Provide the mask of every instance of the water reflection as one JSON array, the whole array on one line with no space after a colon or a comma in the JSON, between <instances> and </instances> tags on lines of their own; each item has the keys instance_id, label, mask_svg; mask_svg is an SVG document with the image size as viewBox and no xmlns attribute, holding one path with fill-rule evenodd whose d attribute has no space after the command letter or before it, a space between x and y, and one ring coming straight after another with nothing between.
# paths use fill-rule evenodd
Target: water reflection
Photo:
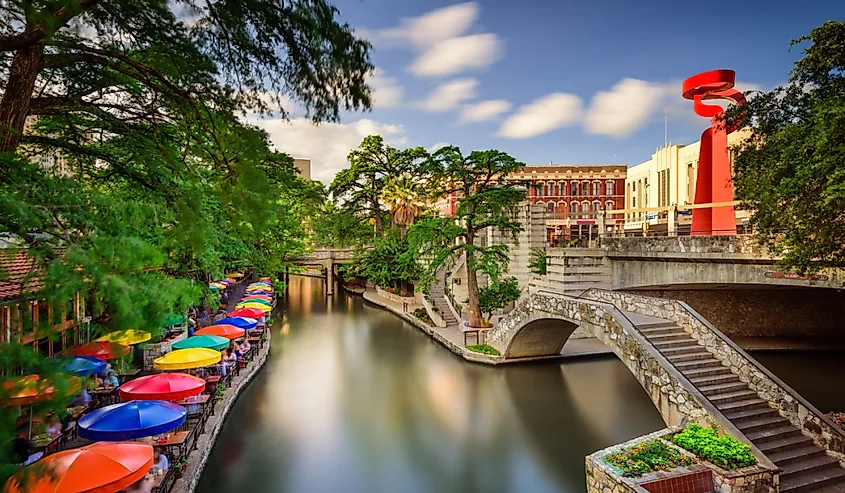
<instances>
[{"instance_id":1,"label":"water reflection","mask_svg":"<svg viewBox=\"0 0 845 493\"><path fill-rule=\"evenodd\" d=\"M662 427L662 420L637 382L620 362L611 358L559 365L545 364L492 368L464 363L409 325L390 314L339 292L327 301L320 280L293 277L284 302L285 315L274 326L273 353L268 367L237 403L224 428L198 489L202 492L250 491L255 492L435 492L584 491L583 457L593 451Z\"/></svg>"}]
</instances>

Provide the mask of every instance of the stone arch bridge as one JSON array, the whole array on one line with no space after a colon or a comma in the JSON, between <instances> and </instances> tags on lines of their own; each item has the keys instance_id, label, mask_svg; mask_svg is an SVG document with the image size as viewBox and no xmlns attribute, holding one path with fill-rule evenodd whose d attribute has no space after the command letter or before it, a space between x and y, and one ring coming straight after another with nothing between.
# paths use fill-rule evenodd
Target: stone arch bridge
<instances>
[{"instance_id":1,"label":"stone arch bridge","mask_svg":"<svg viewBox=\"0 0 845 493\"><path fill-rule=\"evenodd\" d=\"M648 394L666 423L671 426L692 422L715 426L751 446L761 466L780 474L780 491L807 491L845 488L845 433L818 410L781 381L683 302L591 288L578 297L543 291L531 294L491 330L487 341L500 351L506 362L558 355L569 337L577 329L586 330L602 341L625 364Z\"/></svg>"},{"instance_id":2,"label":"stone arch bridge","mask_svg":"<svg viewBox=\"0 0 845 493\"><path fill-rule=\"evenodd\" d=\"M315 267L319 267L323 273L324 279L326 283L326 291L327 295L333 295L334 285L334 277L336 268L339 264L350 262L354 256L354 248L318 248L309 253L291 259L291 262L296 265Z\"/></svg>"}]
</instances>

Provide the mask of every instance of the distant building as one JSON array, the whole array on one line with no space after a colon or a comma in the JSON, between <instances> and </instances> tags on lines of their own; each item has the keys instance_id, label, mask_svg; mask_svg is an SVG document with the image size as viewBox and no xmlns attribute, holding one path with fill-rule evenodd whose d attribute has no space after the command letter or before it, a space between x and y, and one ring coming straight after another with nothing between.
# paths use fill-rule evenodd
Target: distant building
<instances>
[{"instance_id":1,"label":"distant building","mask_svg":"<svg viewBox=\"0 0 845 493\"><path fill-rule=\"evenodd\" d=\"M667 227L667 210L643 211L632 212L628 210L655 208L670 208L694 203L696 176L701 143L698 141L688 145L671 144L657 148L651 159L630 168L625 181L625 230L630 232L647 230L656 232ZM728 137L729 148L748 138L749 130L733 132ZM687 213L678 214L676 223L681 232L691 223L691 215ZM737 211L737 224L741 224L748 215L747 211ZM730 157L733 167L733 152Z\"/></svg>"},{"instance_id":2,"label":"distant building","mask_svg":"<svg viewBox=\"0 0 845 493\"><path fill-rule=\"evenodd\" d=\"M580 238L587 240L598 237L599 215L605 210L620 210L624 208L624 188L627 170L627 165L563 165L527 166L509 176L508 180L528 183L527 197L528 201L542 206L546 214L546 241L550 242L559 237ZM455 214L459 198L455 193L434 204L440 215L446 217ZM610 230L622 230L624 217L621 213L604 217L605 227Z\"/></svg>"},{"instance_id":3,"label":"distant building","mask_svg":"<svg viewBox=\"0 0 845 493\"><path fill-rule=\"evenodd\" d=\"M304 179L311 180L311 163L310 159L294 159L294 164L297 170L299 170L299 177Z\"/></svg>"}]
</instances>

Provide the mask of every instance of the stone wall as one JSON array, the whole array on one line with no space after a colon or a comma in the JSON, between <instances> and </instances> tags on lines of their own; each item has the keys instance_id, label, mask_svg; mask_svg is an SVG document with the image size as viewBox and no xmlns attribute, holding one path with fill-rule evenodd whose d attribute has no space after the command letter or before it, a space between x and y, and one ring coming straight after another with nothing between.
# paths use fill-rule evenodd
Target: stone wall
<instances>
[{"instance_id":1,"label":"stone wall","mask_svg":"<svg viewBox=\"0 0 845 493\"><path fill-rule=\"evenodd\" d=\"M186 338L185 332L177 337L168 341L152 344L145 344L141 346L142 360L142 370L152 370L154 360L172 351L172 344Z\"/></svg>"},{"instance_id":2,"label":"stone wall","mask_svg":"<svg viewBox=\"0 0 845 493\"><path fill-rule=\"evenodd\" d=\"M516 277L522 290L527 290L531 274L528 266L531 258L532 249L545 249L545 215L543 207L526 201L519 204L510 217L522 224L523 230L517 233L516 238L509 232L502 232L493 228L488 228L485 239L485 245L503 244L509 246L509 262L506 275Z\"/></svg>"},{"instance_id":3,"label":"stone wall","mask_svg":"<svg viewBox=\"0 0 845 493\"><path fill-rule=\"evenodd\" d=\"M664 237L610 237L602 238L601 245L609 254L619 253L624 254L638 253L642 254L659 253L670 253L726 255L732 257L739 255L764 258L771 258L766 249L758 244L751 235L737 235L735 236L686 236Z\"/></svg>"},{"instance_id":4,"label":"stone wall","mask_svg":"<svg viewBox=\"0 0 845 493\"><path fill-rule=\"evenodd\" d=\"M841 340L845 339L845 292L828 289L802 288L773 288L769 289L678 290L636 290L636 294L654 297L676 299L687 303L713 325L730 337L821 337Z\"/></svg>"},{"instance_id":5,"label":"stone wall","mask_svg":"<svg viewBox=\"0 0 845 493\"><path fill-rule=\"evenodd\" d=\"M403 297L389 292L377 286L376 290L379 295L391 301L398 303L402 303L415 304L417 299L413 296L407 297Z\"/></svg>"},{"instance_id":6,"label":"stone wall","mask_svg":"<svg viewBox=\"0 0 845 493\"><path fill-rule=\"evenodd\" d=\"M845 465L845 432L834 424L818 410L751 357L691 308L681 301L646 297L624 293L599 290L589 290L584 296L591 299L610 303L623 310L644 315L658 317L675 322L726 365L762 399L807 435L813 437L816 443Z\"/></svg>"},{"instance_id":7,"label":"stone wall","mask_svg":"<svg viewBox=\"0 0 845 493\"><path fill-rule=\"evenodd\" d=\"M521 303L488 334L488 343L497 348L506 359L558 354L576 327L580 326L603 342L629 369L646 391L667 424L672 425L691 422L722 428L731 425L709 403L627 320L613 305L563 296L535 294Z\"/></svg>"}]
</instances>

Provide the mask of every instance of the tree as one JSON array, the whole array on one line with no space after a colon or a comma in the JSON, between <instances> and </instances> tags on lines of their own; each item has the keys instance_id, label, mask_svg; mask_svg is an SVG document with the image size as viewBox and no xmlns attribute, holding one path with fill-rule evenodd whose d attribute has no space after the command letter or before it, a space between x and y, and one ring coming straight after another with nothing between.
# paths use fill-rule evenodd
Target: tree
<instances>
[{"instance_id":1,"label":"tree","mask_svg":"<svg viewBox=\"0 0 845 493\"><path fill-rule=\"evenodd\" d=\"M417 222L410 230L409 237L412 249L420 252L422 258L428 261L429 267L423 278L423 286L432 283L436 270L445 265L449 258L456 254L464 254L466 257L470 326L481 327L483 323L480 310L477 272L482 271L494 283L508 263L509 248L505 245L480 246L477 237L487 228L493 228L516 235L523 227L512 215L517 204L525 198L525 194L518 184L507 181L507 176L525 166L506 153L496 150L474 151L464 158L459 148L451 146L439 150L430 158L434 168L433 181L435 189L439 189L442 197L457 192L459 199L455 216L450 218L431 218Z\"/></svg>"},{"instance_id":2,"label":"tree","mask_svg":"<svg viewBox=\"0 0 845 493\"><path fill-rule=\"evenodd\" d=\"M392 222L399 226L401 238L406 237L406 229L426 208L425 200L426 196L425 184L417 181L407 174L389 178L384 187L381 196L382 203L386 205L391 214Z\"/></svg>"},{"instance_id":3,"label":"tree","mask_svg":"<svg viewBox=\"0 0 845 493\"><path fill-rule=\"evenodd\" d=\"M516 277L508 277L490 283L489 285L481 288L479 294L479 306L482 313L492 314L493 311L504 308L510 303L518 300L521 294Z\"/></svg>"},{"instance_id":4,"label":"tree","mask_svg":"<svg viewBox=\"0 0 845 493\"><path fill-rule=\"evenodd\" d=\"M734 180L736 195L753 213L751 221L758 239L775 255L783 255L780 266L804 272L820 268L845 265L845 168L845 23L828 21L808 35L793 41L792 45L810 42L792 71L789 84L764 93L757 93L744 107L730 111L727 117L749 129L751 137L735 149Z\"/></svg>"},{"instance_id":5,"label":"tree","mask_svg":"<svg viewBox=\"0 0 845 493\"><path fill-rule=\"evenodd\" d=\"M545 250L541 248L535 248L531 250L530 259L528 266L530 271L534 274L539 275L546 275L547 271L547 258Z\"/></svg>"},{"instance_id":6,"label":"tree","mask_svg":"<svg viewBox=\"0 0 845 493\"><path fill-rule=\"evenodd\" d=\"M390 232L384 236L375 239L372 246L356 255L356 261L350 270L350 274L365 278L384 288L399 290L400 295L409 296L408 285L419 278L421 274L421 267L409 245L407 239L401 237L394 232Z\"/></svg>"},{"instance_id":7,"label":"tree","mask_svg":"<svg viewBox=\"0 0 845 493\"><path fill-rule=\"evenodd\" d=\"M0 12L0 52L9 54L3 62L8 75L0 105L0 151L16 151L28 115L56 114L68 111L97 118L109 118L113 124L177 120L180 114L189 115L211 132L215 130L203 106L241 110L269 111L268 101L281 112L282 97L291 96L316 120L336 120L341 109L369 108L371 94L364 81L372 66L369 61L369 43L355 38L349 26L336 22L337 11L323 0L247 0L243 2L178 0L152 0L139 3L126 0L96 0L22 1L9 1ZM160 111L166 103L169 111Z\"/></svg>"},{"instance_id":8,"label":"tree","mask_svg":"<svg viewBox=\"0 0 845 493\"><path fill-rule=\"evenodd\" d=\"M384 221L385 217L382 201L382 194L389 179L407 175L409 179L421 180L426 173L425 159L429 156L427 151L421 147L400 150L387 145L382 137L377 135L371 135L364 138L358 149L351 151L348 156L350 167L342 170L336 175L329 189L337 203L361 222L374 221L377 233L382 236L385 231Z\"/></svg>"}]
</instances>

